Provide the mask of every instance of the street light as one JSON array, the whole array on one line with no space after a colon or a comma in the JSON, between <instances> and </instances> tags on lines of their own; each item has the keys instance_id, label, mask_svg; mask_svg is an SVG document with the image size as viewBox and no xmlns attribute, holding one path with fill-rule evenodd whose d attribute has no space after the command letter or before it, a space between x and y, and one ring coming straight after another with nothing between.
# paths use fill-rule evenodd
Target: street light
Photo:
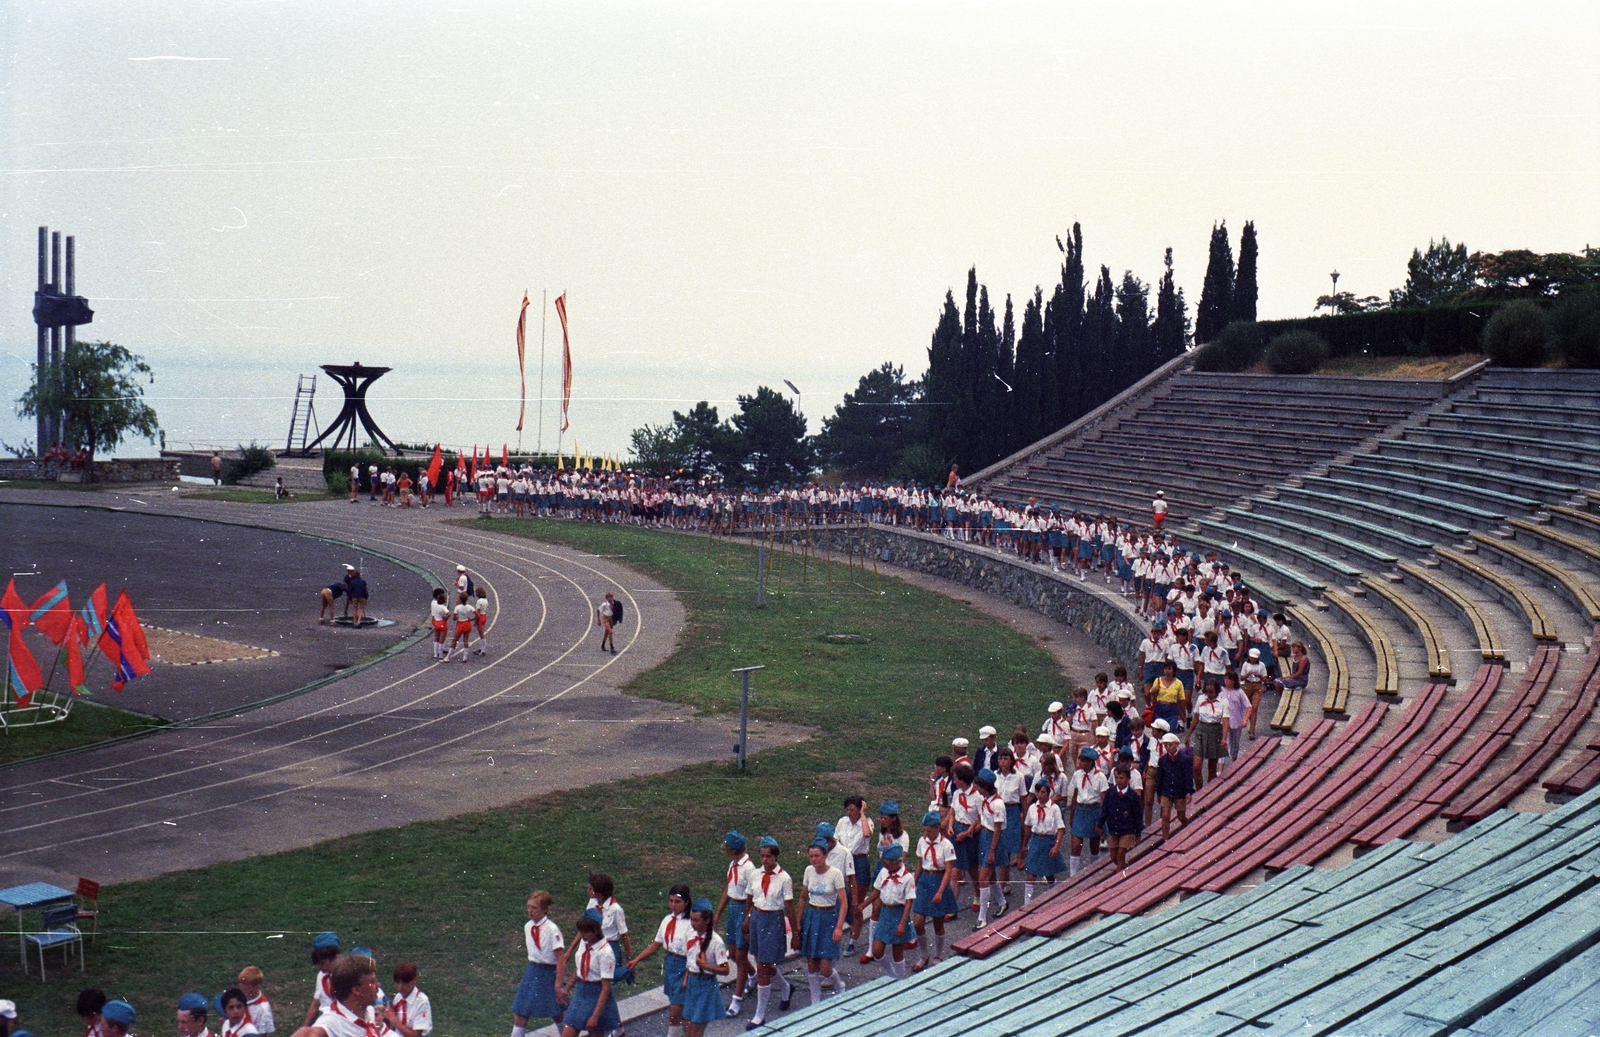
<instances>
[{"instance_id":1,"label":"street light","mask_svg":"<svg viewBox=\"0 0 1600 1037\"><path fill-rule=\"evenodd\" d=\"M803 401L800 390L795 386L793 382L787 379L783 379L784 384L797 396L796 407L797 412L803 413Z\"/></svg>"}]
</instances>

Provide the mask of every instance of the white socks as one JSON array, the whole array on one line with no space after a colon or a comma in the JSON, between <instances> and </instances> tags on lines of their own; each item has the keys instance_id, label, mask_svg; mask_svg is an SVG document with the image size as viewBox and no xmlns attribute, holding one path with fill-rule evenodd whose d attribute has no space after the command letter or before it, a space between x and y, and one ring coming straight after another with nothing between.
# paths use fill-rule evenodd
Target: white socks
<instances>
[{"instance_id":1,"label":"white socks","mask_svg":"<svg viewBox=\"0 0 1600 1037\"><path fill-rule=\"evenodd\" d=\"M807 975L811 998L811 1003L816 1004L821 1001L822 993L822 978L819 973L808 973ZM669 1037L674 1036L669 1034Z\"/></svg>"},{"instance_id":2,"label":"white socks","mask_svg":"<svg viewBox=\"0 0 1600 1037\"><path fill-rule=\"evenodd\" d=\"M977 925L980 927L987 924L990 897L988 888L984 888L980 890L978 901L978 914Z\"/></svg>"},{"instance_id":3,"label":"white socks","mask_svg":"<svg viewBox=\"0 0 1600 1037\"><path fill-rule=\"evenodd\" d=\"M792 997L793 989L790 983L780 970L775 975L775 980L782 984L780 996L780 1001L787 1001Z\"/></svg>"},{"instance_id":4,"label":"white socks","mask_svg":"<svg viewBox=\"0 0 1600 1037\"><path fill-rule=\"evenodd\" d=\"M1074 855L1069 857L1069 877L1078 875L1081 865L1081 860L1080 856Z\"/></svg>"},{"instance_id":5,"label":"white socks","mask_svg":"<svg viewBox=\"0 0 1600 1037\"><path fill-rule=\"evenodd\" d=\"M891 978L898 979L902 978L896 963L891 953L886 953L883 959L881 959L885 971Z\"/></svg>"},{"instance_id":6,"label":"white socks","mask_svg":"<svg viewBox=\"0 0 1600 1037\"><path fill-rule=\"evenodd\" d=\"M685 1031L684 1025L669 1025L667 1028L667 1037L684 1037Z\"/></svg>"},{"instance_id":7,"label":"white socks","mask_svg":"<svg viewBox=\"0 0 1600 1037\"><path fill-rule=\"evenodd\" d=\"M757 1002L755 1014L752 1021L759 1023L765 1022L771 991L770 985L758 985L756 990L757 996Z\"/></svg>"},{"instance_id":8,"label":"white socks","mask_svg":"<svg viewBox=\"0 0 1600 1037\"><path fill-rule=\"evenodd\" d=\"M831 981L836 994L843 994L846 990L846 981L842 974L836 969L828 977Z\"/></svg>"},{"instance_id":9,"label":"white socks","mask_svg":"<svg viewBox=\"0 0 1600 1037\"><path fill-rule=\"evenodd\" d=\"M942 961L944 957L945 936L941 934L935 934L934 939L934 957Z\"/></svg>"},{"instance_id":10,"label":"white socks","mask_svg":"<svg viewBox=\"0 0 1600 1037\"><path fill-rule=\"evenodd\" d=\"M1024 906L1030 903L1034 895L1034 883L1030 882L1024 882Z\"/></svg>"},{"instance_id":11,"label":"white socks","mask_svg":"<svg viewBox=\"0 0 1600 1037\"><path fill-rule=\"evenodd\" d=\"M512 1028L510 1037L525 1037L526 1029L524 1026L513 1026Z\"/></svg>"}]
</instances>

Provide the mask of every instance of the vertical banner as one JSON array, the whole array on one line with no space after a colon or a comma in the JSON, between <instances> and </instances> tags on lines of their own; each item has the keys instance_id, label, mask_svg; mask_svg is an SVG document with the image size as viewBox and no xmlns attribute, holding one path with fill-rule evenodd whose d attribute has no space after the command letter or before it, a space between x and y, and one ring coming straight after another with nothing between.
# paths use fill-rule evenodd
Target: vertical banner
<instances>
[{"instance_id":1,"label":"vertical banner","mask_svg":"<svg viewBox=\"0 0 1600 1037\"><path fill-rule=\"evenodd\" d=\"M519 375L521 384L520 393L519 418L515 429L521 433L523 428L526 404L525 345L526 311L529 305L528 293L525 291L516 327L516 344L519 367Z\"/></svg>"},{"instance_id":2,"label":"vertical banner","mask_svg":"<svg viewBox=\"0 0 1600 1037\"><path fill-rule=\"evenodd\" d=\"M555 307L562 327L563 341L563 364L562 387L561 420L560 431L565 432L569 427L569 411L572 382L572 364L565 296L565 291L555 300Z\"/></svg>"}]
</instances>

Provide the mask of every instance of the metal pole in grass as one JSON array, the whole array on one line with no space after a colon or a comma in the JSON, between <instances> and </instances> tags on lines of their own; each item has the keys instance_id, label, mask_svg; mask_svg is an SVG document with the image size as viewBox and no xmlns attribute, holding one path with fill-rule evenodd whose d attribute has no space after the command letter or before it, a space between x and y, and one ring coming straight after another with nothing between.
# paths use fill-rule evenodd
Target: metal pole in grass
<instances>
[{"instance_id":1,"label":"metal pole in grass","mask_svg":"<svg viewBox=\"0 0 1600 1037\"><path fill-rule=\"evenodd\" d=\"M764 670L764 664L741 668L736 668L732 671L741 675L741 698L739 741L737 749L739 772L744 773L746 761L748 713L750 692L750 672Z\"/></svg>"},{"instance_id":2,"label":"metal pole in grass","mask_svg":"<svg viewBox=\"0 0 1600 1037\"><path fill-rule=\"evenodd\" d=\"M756 603L758 608L764 607L764 591L766 568L767 546L764 542L757 546L757 574Z\"/></svg>"}]
</instances>

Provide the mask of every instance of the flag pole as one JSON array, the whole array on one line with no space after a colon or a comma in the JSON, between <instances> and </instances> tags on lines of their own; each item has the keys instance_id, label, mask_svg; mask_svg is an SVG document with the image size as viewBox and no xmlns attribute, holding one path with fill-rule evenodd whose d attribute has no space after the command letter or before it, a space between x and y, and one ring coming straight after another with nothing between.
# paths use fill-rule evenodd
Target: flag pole
<instances>
[{"instance_id":1,"label":"flag pole","mask_svg":"<svg viewBox=\"0 0 1600 1037\"><path fill-rule=\"evenodd\" d=\"M542 457L542 417L544 397L545 343L548 307L548 288L542 290L541 331L540 373L539 388L539 427L536 450Z\"/></svg>"}]
</instances>

